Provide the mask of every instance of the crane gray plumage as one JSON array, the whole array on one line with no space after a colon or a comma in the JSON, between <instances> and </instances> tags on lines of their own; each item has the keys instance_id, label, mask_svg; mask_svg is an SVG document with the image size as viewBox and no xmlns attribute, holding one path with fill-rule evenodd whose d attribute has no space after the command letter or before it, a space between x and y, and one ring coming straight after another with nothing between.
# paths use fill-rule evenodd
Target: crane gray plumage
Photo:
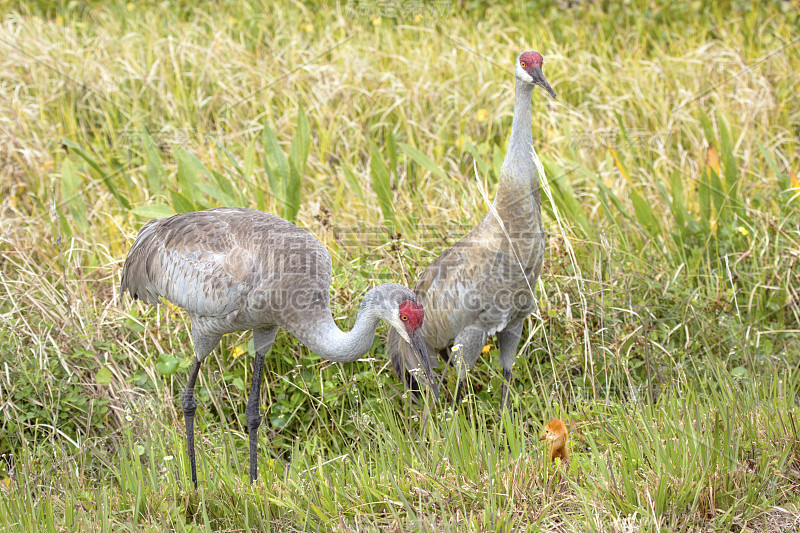
<instances>
[{"instance_id":1,"label":"crane gray plumage","mask_svg":"<svg viewBox=\"0 0 800 533\"><path fill-rule=\"evenodd\" d=\"M193 391L200 364L218 344L223 334L253 328L256 360L246 413L250 440L250 482L257 478L256 436L260 420L258 406L263 360L275 338L279 326L286 329L314 352L328 360L346 362L357 360L370 350L379 320L385 320L401 332L397 334L414 345L421 366L432 376L429 359L420 335L423 312L412 290L390 282L370 289L362 300L353 329L346 333L338 328L330 313L331 256L322 244L309 233L274 215L246 208L218 208L149 221L140 231L123 266L120 293L128 291L132 297L153 304L164 298L187 311L191 319L195 359L182 400L193 483L197 487L194 454L193 420L196 407Z\"/></svg>"},{"instance_id":2,"label":"crane gray plumage","mask_svg":"<svg viewBox=\"0 0 800 533\"><path fill-rule=\"evenodd\" d=\"M443 253L423 271L415 287L415 292L425 308L426 318L421 330L428 350L448 359L458 359L459 378L456 395L456 403L460 400L467 371L476 363L488 336L497 335L504 380L501 407L507 407L509 384L516 351L521 336L523 321L535 308L533 289L541 271L545 247L545 234L541 218L538 174L534 163L531 124L531 99L534 86L539 85L555 99L555 94L541 72L542 58L537 52L527 51L518 56L515 71L516 78L514 113L508 150L501 168L497 193L490 209L475 228ZM416 388L419 384L409 370L418 368L407 343L391 331L388 338L388 350L395 372L409 387ZM454 354L451 347L459 346L459 350Z\"/></svg>"}]
</instances>

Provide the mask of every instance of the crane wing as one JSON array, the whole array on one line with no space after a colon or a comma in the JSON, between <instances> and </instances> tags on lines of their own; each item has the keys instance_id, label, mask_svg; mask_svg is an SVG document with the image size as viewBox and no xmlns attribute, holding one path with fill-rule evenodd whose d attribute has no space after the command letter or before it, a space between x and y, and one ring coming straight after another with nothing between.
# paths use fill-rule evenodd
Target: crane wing
<instances>
[{"instance_id":1,"label":"crane wing","mask_svg":"<svg viewBox=\"0 0 800 533\"><path fill-rule=\"evenodd\" d=\"M128 290L133 297L155 305L160 296L195 315L222 317L235 309L248 285L248 271L252 272L254 265L252 254L238 244L230 229L228 220L184 214L164 219L151 221L143 227L130 252L123 268L122 290Z\"/></svg>"},{"instance_id":2,"label":"crane wing","mask_svg":"<svg viewBox=\"0 0 800 533\"><path fill-rule=\"evenodd\" d=\"M460 331L469 326L479 327L489 335L503 329L518 312L529 306L532 296L526 277L538 275L538 269L530 258L527 250L513 250L508 240L491 220L480 223L475 229L442 253L420 276L415 291L425 307L425 320L423 324L423 334L434 349L441 349L449 345Z\"/></svg>"},{"instance_id":3,"label":"crane wing","mask_svg":"<svg viewBox=\"0 0 800 533\"><path fill-rule=\"evenodd\" d=\"M449 345L458 332L473 323L482 309L476 288L486 266L481 260L486 249L473 244L465 237L446 250L424 270L417 283L415 291L425 307L425 319L423 323L423 335L434 349L441 349Z\"/></svg>"},{"instance_id":4,"label":"crane wing","mask_svg":"<svg viewBox=\"0 0 800 533\"><path fill-rule=\"evenodd\" d=\"M330 255L314 237L279 217L251 209L237 208L219 208L150 221L142 228L123 266L121 291L128 290L133 297L151 303L157 303L160 296L196 316L223 317L232 312L246 310L255 292L262 294L299 276L306 282L324 286L324 295L330 282ZM310 260L318 274L311 280L307 277Z\"/></svg>"}]
</instances>

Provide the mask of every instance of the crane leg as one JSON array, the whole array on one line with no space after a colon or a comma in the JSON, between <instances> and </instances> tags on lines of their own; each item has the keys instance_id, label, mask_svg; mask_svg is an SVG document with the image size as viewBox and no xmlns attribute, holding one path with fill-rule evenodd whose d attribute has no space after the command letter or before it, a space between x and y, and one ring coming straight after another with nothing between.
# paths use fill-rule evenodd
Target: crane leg
<instances>
[{"instance_id":1,"label":"crane leg","mask_svg":"<svg viewBox=\"0 0 800 533\"><path fill-rule=\"evenodd\" d=\"M191 370L187 386L182 395L182 405L185 421L185 428L187 447L187 451L191 467L192 481L195 489L197 489L197 481L195 455L194 436L194 420L197 403L194 398L194 389L201 362L196 356Z\"/></svg>"},{"instance_id":2,"label":"crane leg","mask_svg":"<svg viewBox=\"0 0 800 533\"><path fill-rule=\"evenodd\" d=\"M182 405L185 421L185 428L187 444L187 451L191 467L192 479L195 490L197 489L197 482L194 437L194 420L197 403L194 398L194 389L201 363L206 356L211 353L218 344L222 335L205 334L201 333L202 329L195 326L194 320L193 322L192 333L195 356L193 365L189 375L188 383L182 395Z\"/></svg>"},{"instance_id":3,"label":"crane leg","mask_svg":"<svg viewBox=\"0 0 800 533\"><path fill-rule=\"evenodd\" d=\"M475 363L480 355L486 339L486 335L483 329L474 327L467 327L458 334L454 342L454 346L460 345L460 349L456 351L451 350L450 356L454 365L458 371L458 381L454 403L454 410L459 405L461 401L466 380L467 372Z\"/></svg>"},{"instance_id":4,"label":"crane leg","mask_svg":"<svg viewBox=\"0 0 800 533\"><path fill-rule=\"evenodd\" d=\"M257 433L262 419L259 412L260 394L260 387L262 379L264 358L271 348L277 333L277 327L261 328L254 330L255 361L250 391L247 406L245 411L248 429L250 456L250 484L254 483L257 478Z\"/></svg>"},{"instance_id":5,"label":"crane leg","mask_svg":"<svg viewBox=\"0 0 800 533\"><path fill-rule=\"evenodd\" d=\"M503 384L501 404L501 411L508 409L508 396L510 383L512 376L512 370L517 348L521 337L523 322L521 319L510 324L503 330L497 333L497 339L500 352L500 358L503 371Z\"/></svg>"}]
</instances>

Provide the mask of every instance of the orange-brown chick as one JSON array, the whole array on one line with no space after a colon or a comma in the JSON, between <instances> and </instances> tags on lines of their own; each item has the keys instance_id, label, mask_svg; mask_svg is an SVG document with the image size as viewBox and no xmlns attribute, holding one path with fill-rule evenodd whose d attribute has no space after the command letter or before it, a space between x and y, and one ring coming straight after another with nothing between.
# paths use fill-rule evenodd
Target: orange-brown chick
<instances>
[{"instance_id":1,"label":"orange-brown chick","mask_svg":"<svg viewBox=\"0 0 800 533\"><path fill-rule=\"evenodd\" d=\"M550 451L551 461L558 457L565 461L569 458L567 446L568 434L565 424L560 419L553 419L548 422L540 441L546 440L551 442L551 446Z\"/></svg>"}]
</instances>

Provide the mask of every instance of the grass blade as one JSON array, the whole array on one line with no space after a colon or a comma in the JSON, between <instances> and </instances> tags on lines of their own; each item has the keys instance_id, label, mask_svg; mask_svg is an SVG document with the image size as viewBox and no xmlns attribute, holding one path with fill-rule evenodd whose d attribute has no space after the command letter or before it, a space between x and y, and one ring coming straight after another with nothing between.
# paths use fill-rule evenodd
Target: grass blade
<instances>
[{"instance_id":1,"label":"grass blade","mask_svg":"<svg viewBox=\"0 0 800 533\"><path fill-rule=\"evenodd\" d=\"M85 234L88 230L88 222L86 216L86 205L80 192L82 188L80 176L77 173L73 163L69 158L65 158L62 164L61 170L62 182L62 201L67 204L72 215L73 221L80 231Z\"/></svg>"},{"instance_id":2,"label":"grass blade","mask_svg":"<svg viewBox=\"0 0 800 533\"><path fill-rule=\"evenodd\" d=\"M88 163L91 168L102 180L111 194L112 194L122 208L126 210L130 210L130 204L127 199L118 192L108 173L104 172L95 160L85 151L79 146L68 139L62 139L62 143L75 152Z\"/></svg>"},{"instance_id":3,"label":"grass blade","mask_svg":"<svg viewBox=\"0 0 800 533\"><path fill-rule=\"evenodd\" d=\"M739 170L733 150L733 146L730 133L722 116L718 114L718 126L720 138L720 148L722 152L723 164L723 169L726 188L724 192L728 197L728 203L733 209L738 210L739 205L738 198L738 188ZM717 171L718 176L720 171Z\"/></svg>"},{"instance_id":4,"label":"grass blade","mask_svg":"<svg viewBox=\"0 0 800 533\"><path fill-rule=\"evenodd\" d=\"M660 226L651 207L637 191L630 179L627 172L614 149L608 148L619 171L626 180L630 186L630 194L635 214L640 226L644 228L650 235L654 237L660 233Z\"/></svg>"},{"instance_id":5,"label":"grass blade","mask_svg":"<svg viewBox=\"0 0 800 533\"><path fill-rule=\"evenodd\" d=\"M301 105L298 105L297 110L298 114L296 130L290 147L289 158L290 163L295 169L300 177L304 176L306 162L309 154L310 142L310 131L308 119Z\"/></svg>"},{"instance_id":6,"label":"grass blade","mask_svg":"<svg viewBox=\"0 0 800 533\"><path fill-rule=\"evenodd\" d=\"M144 205L131 209L131 213L141 217L149 219L170 217L176 214L175 210L171 207L165 204L151 204L149 205Z\"/></svg>"},{"instance_id":7,"label":"grass blade","mask_svg":"<svg viewBox=\"0 0 800 533\"><path fill-rule=\"evenodd\" d=\"M277 139L271 128L265 123L262 132L262 140L264 151L264 167L267 174L271 191L281 208L282 214L285 209L287 198L285 187L286 182L289 178L289 165L280 147Z\"/></svg>"},{"instance_id":8,"label":"grass blade","mask_svg":"<svg viewBox=\"0 0 800 533\"><path fill-rule=\"evenodd\" d=\"M172 202L172 207L176 213L180 213L196 211L198 209L193 202L179 191L170 190L170 195Z\"/></svg>"},{"instance_id":9,"label":"grass blade","mask_svg":"<svg viewBox=\"0 0 800 533\"><path fill-rule=\"evenodd\" d=\"M371 155L370 165L372 177L372 186L378 198L381 209L386 223L396 227L396 221L393 204L393 196L391 188L391 181L389 171L380 153L375 145L370 142L369 147Z\"/></svg>"},{"instance_id":10,"label":"grass blade","mask_svg":"<svg viewBox=\"0 0 800 533\"><path fill-rule=\"evenodd\" d=\"M282 216L288 220L294 222L299 211L302 197L302 180L305 170L305 166L309 152L310 138L309 123L302 106L298 105L298 118L297 127L290 147L289 158L289 171L284 185L285 199L285 208Z\"/></svg>"},{"instance_id":11,"label":"grass blade","mask_svg":"<svg viewBox=\"0 0 800 533\"><path fill-rule=\"evenodd\" d=\"M766 162L775 175L780 188L785 190L791 186L790 181L779 168L775 160L772 156L760 141L756 140L756 142Z\"/></svg>"},{"instance_id":12,"label":"grass blade","mask_svg":"<svg viewBox=\"0 0 800 533\"><path fill-rule=\"evenodd\" d=\"M220 206L237 206L238 202L231 196L216 186L216 184L197 183L195 187L218 202Z\"/></svg>"},{"instance_id":13,"label":"grass blade","mask_svg":"<svg viewBox=\"0 0 800 533\"><path fill-rule=\"evenodd\" d=\"M202 177L212 178L211 173L196 156L181 147L176 147L174 153L178 165L177 178L179 187L183 195L191 199L195 203L202 199L202 189L199 187L202 183Z\"/></svg>"},{"instance_id":14,"label":"grass blade","mask_svg":"<svg viewBox=\"0 0 800 533\"><path fill-rule=\"evenodd\" d=\"M143 129L143 139L146 162L146 173L149 192L151 196L162 194L166 180L166 172L158 150L148 132Z\"/></svg>"},{"instance_id":15,"label":"grass blade","mask_svg":"<svg viewBox=\"0 0 800 533\"><path fill-rule=\"evenodd\" d=\"M698 184L698 198L699 202L701 219L708 225L710 225L711 219L711 190L709 173L707 169L703 169Z\"/></svg>"},{"instance_id":16,"label":"grass blade","mask_svg":"<svg viewBox=\"0 0 800 533\"><path fill-rule=\"evenodd\" d=\"M359 183L357 178L350 168L346 165L342 165L342 170L349 185L353 191L362 203L365 203L365 198L361 187Z\"/></svg>"},{"instance_id":17,"label":"grass blade","mask_svg":"<svg viewBox=\"0 0 800 533\"><path fill-rule=\"evenodd\" d=\"M436 165L436 163L416 148L410 145L403 143L398 143L401 149L418 164L429 171L438 178L446 181L450 179L444 171Z\"/></svg>"}]
</instances>

